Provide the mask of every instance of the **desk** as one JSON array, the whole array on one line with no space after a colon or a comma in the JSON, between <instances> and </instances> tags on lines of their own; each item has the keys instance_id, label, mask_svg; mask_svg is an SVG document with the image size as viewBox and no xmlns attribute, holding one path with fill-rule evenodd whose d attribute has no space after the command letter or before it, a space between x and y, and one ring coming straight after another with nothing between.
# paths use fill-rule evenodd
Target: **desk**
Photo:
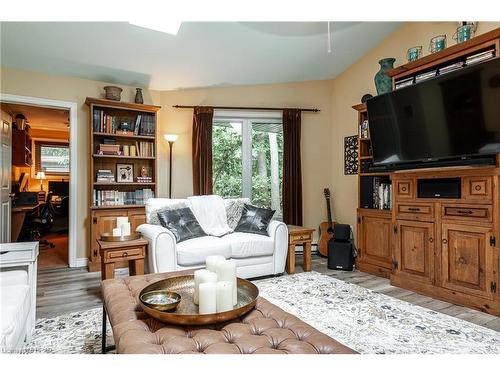
<instances>
[{"instance_id":1,"label":"desk","mask_svg":"<svg viewBox=\"0 0 500 375\"><path fill-rule=\"evenodd\" d=\"M295 273L295 246L300 243L303 247L303 270L307 272L311 271L311 253L312 235L315 230L316 229L303 227L292 225L288 225L289 239L288 253L287 257L286 268L288 274L292 274Z\"/></svg>"},{"instance_id":2,"label":"desk","mask_svg":"<svg viewBox=\"0 0 500 375\"><path fill-rule=\"evenodd\" d=\"M31 212L34 210L39 208L40 204L34 204L32 205L23 205L13 206L11 210L12 219L11 224L11 242L17 242L18 238L24 222L27 213Z\"/></svg>"}]
</instances>

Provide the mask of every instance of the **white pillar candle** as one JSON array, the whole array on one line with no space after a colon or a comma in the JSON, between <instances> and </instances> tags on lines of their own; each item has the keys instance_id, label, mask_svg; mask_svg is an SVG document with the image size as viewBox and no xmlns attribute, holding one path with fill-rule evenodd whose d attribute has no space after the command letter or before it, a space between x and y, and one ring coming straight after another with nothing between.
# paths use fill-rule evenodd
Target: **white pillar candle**
<instances>
[{"instance_id":1,"label":"white pillar candle","mask_svg":"<svg viewBox=\"0 0 500 375\"><path fill-rule=\"evenodd\" d=\"M113 236L118 236L116 237L122 236L122 231L121 227L117 227L119 228L114 228L112 231Z\"/></svg>"},{"instance_id":2,"label":"white pillar candle","mask_svg":"<svg viewBox=\"0 0 500 375\"><path fill-rule=\"evenodd\" d=\"M205 269L200 269L202 270L196 270L194 273L194 289L193 300L196 305L200 304L199 303L199 285L202 283L215 282L213 283L217 282L217 275L213 272L209 271Z\"/></svg>"},{"instance_id":3,"label":"white pillar candle","mask_svg":"<svg viewBox=\"0 0 500 375\"><path fill-rule=\"evenodd\" d=\"M207 283L201 283L199 286L199 314L211 314L217 312L216 304L217 298L217 284L214 282Z\"/></svg>"},{"instance_id":4,"label":"white pillar candle","mask_svg":"<svg viewBox=\"0 0 500 375\"><path fill-rule=\"evenodd\" d=\"M233 283L226 281L218 281L217 284L217 303L216 301L217 313L232 310L233 306Z\"/></svg>"},{"instance_id":5,"label":"white pillar candle","mask_svg":"<svg viewBox=\"0 0 500 375\"><path fill-rule=\"evenodd\" d=\"M128 221L127 223L123 223L121 226L122 235L125 236L129 236L131 233L131 225Z\"/></svg>"},{"instance_id":6,"label":"white pillar candle","mask_svg":"<svg viewBox=\"0 0 500 375\"><path fill-rule=\"evenodd\" d=\"M226 260L216 263L216 269L217 277L218 281L227 281L233 283L233 306L237 304L237 288L236 267L236 263L232 260Z\"/></svg>"},{"instance_id":7,"label":"white pillar candle","mask_svg":"<svg viewBox=\"0 0 500 375\"><path fill-rule=\"evenodd\" d=\"M216 272L216 267L217 263L221 261L225 261L225 257L220 255L214 255L210 256L207 256L206 259L206 269L212 272Z\"/></svg>"},{"instance_id":8,"label":"white pillar candle","mask_svg":"<svg viewBox=\"0 0 500 375\"><path fill-rule=\"evenodd\" d=\"M117 224L117 228L121 228L123 224L130 222L128 221L128 217L126 216L122 216L124 217L117 217L116 220Z\"/></svg>"}]
</instances>

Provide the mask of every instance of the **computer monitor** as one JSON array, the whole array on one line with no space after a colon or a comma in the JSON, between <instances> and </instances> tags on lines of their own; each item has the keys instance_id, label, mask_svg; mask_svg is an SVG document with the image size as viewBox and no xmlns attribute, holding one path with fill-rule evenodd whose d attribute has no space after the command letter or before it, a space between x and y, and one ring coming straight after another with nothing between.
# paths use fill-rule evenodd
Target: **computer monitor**
<instances>
[{"instance_id":1,"label":"computer monitor","mask_svg":"<svg viewBox=\"0 0 500 375\"><path fill-rule=\"evenodd\" d=\"M67 181L49 181L48 186L49 193L50 192L52 192L52 195L62 197L69 196L69 182Z\"/></svg>"}]
</instances>

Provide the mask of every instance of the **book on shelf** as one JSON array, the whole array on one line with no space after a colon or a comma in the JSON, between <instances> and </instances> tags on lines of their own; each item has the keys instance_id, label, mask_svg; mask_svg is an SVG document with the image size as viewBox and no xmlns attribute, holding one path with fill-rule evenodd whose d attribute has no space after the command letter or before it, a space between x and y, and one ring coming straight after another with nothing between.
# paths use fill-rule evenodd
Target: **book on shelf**
<instances>
[{"instance_id":1,"label":"book on shelf","mask_svg":"<svg viewBox=\"0 0 500 375\"><path fill-rule=\"evenodd\" d=\"M377 177L373 177L373 208L382 210L384 209L388 210L392 209L392 186L390 182L387 182L385 178Z\"/></svg>"},{"instance_id":2,"label":"book on shelf","mask_svg":"<svg viewBox=\"0 0 500 375\"><path fill-rule=\"evenodd\" d=\"M96 176L96 182L107 182L107 183L111 182L115 182L115 177L112 171L110 170L98 170Z\"/></svg>"},{"instance_id":3,"label":"book on shelf","mask_svg":"<svg viewBox=\"0 0 500 375\"><path fill-rule=\"evenodd\" d=\"M415 76L415 83L421 82L426 80L432 78L436 77L437 73L437 70L431 70L433 71L426 72Z\"/></svg>"},{"instance_id":4,"label":"book on shelf","mask_svg":"<svg viewBox=\"0 0 500 375\"><path fill-rule=\"evenodd\" d=\"M98 109L94 109L93 116L93 132L100 133L135 136L133 135L154 136L155 132L155 116L147 114L138 114L134 119L130 118L127 122L133 124L132 130L125 130L119 129L120 122L120 118L116 116L108 114L103 110Z\"/></svg>"},{"instance_id":5,"label":"book on shelf","mask_svg":"<svg viewBox=\"0 0 500 375\"><path fill-rule=\"evenodd\" d=\"M459 62L452 64L439 68L439 74L441 75L454 71L458 70L462 68L463 68L463 62Z\"/></svg>"},{"instance_id":6,"label":"book on shelf","mask_svg":"<svg viewBox=\"0 0 500 375\"><path fill-rule=\"evenodd\" d=\"M465 63L467 65L471 65L488 60L494 57L495 57L495 50L493 49L467 57Z\"/></svg>"},{"instance_id":7,"label":"book on shelf","mask_svg":"<svg viewBox=\"0 0 500 375\"><path fill-rule=\"evenodd\" d=\"M154 192L150 189L138 189L134 191L103 190L98 190L94 189L93 194L94 202L94 206L98 207L109 206L137 205L144 205L149 198L154 198Z\"/></svg>"},{"instance_id":8,"label":"book on shelf","mask_svg":"<svg viewBox=\"0 0 500 375\"><path fill-rule=\"evenodd\" d=\"M136 148L138 151L138 155L141 157L154 157L154 146L153 142L143 141L139 142L136 142Z\"/></svg>"},{"instance_id":9,"label":"book on shelf","mask_svg":"<svg viewBox=\"0 0 500 375\"><path fill-rule=\"evenodd\" d=\"M399 89L405 87L410 86L414 84L414 77L409 77L411 78L404 79L396 82L395 85L395 89Z\"/></svg>"}]
</instances>

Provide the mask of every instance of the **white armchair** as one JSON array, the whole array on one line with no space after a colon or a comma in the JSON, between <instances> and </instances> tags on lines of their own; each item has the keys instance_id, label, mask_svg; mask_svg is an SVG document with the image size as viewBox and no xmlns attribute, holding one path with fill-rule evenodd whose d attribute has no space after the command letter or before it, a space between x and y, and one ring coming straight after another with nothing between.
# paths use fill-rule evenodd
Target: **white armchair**
<instances>
[{"instance_id":1,"label":"white armchair","mask_svg":"<svg viewBox=\"0 0 500 375\"><path fill-rule=\"evenodd\" d=\"M279 274L284 272L288 246L288 229L284 223L273 220L268 227L268 236L248 233L234 232L221 237L207 236L192 239L177 243L174 234L160 225L146 224L141 225L136 229L149 241L148 256L148 263L149 271L154 273L180 270L204 266L206 257L210 255L222 255L228 259L232 259L236 262L238 277L249 278ZM146 205L146 216L150 222L150 214L164 206L168 206L169 199L149 199ZM183 202L180 200L175 200L176 205ZM184 205L189 206L189 202L185 200Z\"/></svg>"}]
</instances>

